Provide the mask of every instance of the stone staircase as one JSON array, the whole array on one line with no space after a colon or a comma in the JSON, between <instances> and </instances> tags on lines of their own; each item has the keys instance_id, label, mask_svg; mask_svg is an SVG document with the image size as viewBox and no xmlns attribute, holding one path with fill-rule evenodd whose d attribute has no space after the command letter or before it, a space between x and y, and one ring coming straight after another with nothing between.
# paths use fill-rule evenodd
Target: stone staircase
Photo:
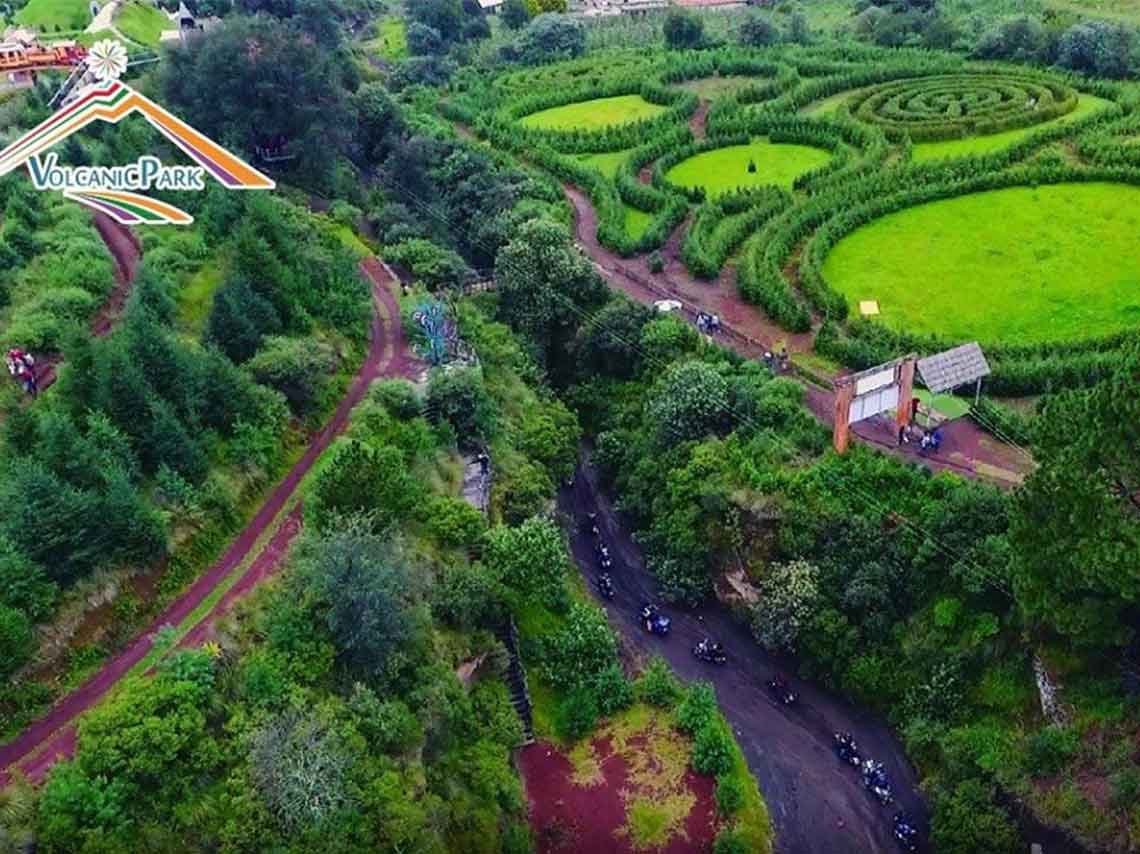
<instances>
[{"instance_id":1,"label":"stone staircase","mask_svg":"<svg viewBox=\"0 0 1140 854\"><path fill-rule=\"evenodd\" d=\"M511 695L511 701L523 725L523 739L521 747L534 743L533 716L526 673L519 656L517 630L513 618L498 631L498 636L508 651L510 659L508 670L508 685Z\"/></svg>"}]
</instances>

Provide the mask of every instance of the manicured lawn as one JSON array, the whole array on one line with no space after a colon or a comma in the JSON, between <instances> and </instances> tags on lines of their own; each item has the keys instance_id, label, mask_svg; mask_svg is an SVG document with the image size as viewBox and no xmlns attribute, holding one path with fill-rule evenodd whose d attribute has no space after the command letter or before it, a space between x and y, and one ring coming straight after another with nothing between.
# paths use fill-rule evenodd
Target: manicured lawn
<instances>
[{"instance_id":1,"label":"manicured lawn","mask_svg":"<svg viewBox=\"0 0 1140 854\"><path fill-rule=\"evenodd\" d=\"M1011 188L928 203L880 218L841 240L825 261L824 274L831 286L846 295L854 311L859 300L877 300L884 323L919 333L940 333L955 339L1011 343L1032 343L1103 336L1140 326L1140 253L1136 253L1136 236L1140 231L1140 188L1121 184L1093 183Z\"/></svg>"},{"instance_id":2,"label":"manicured lawn","mask_svg":"<svg viewBox=\"0 0 1140 854\"><path fill-rule=\"evenodd\" d=\"M652 215L626 204L625 206L625 228L628 235L634 239L638 238L645 232L653 217Z\"/></svg>"},{"instance_id":3,"label":"manicured lawn","mask_svg":"<svg viewBox=\"0 0 1140 854\"><path fill-rule=\"evenodd\" d=\"M589 130L624 124L654 117L666 111L665 107L645 101L640 95L626 95L589 100L547 109L523 117L520 121L526 127L554 130L580 129Z\"/></svg>"},{"instance_id":4,"label":"manicured lawn","mask_svg":"<svg viewBox=\"0 0 1140 854\"><path fill-rule=\"evenodd\" d=\"M830 152L815 147L793 144L774 144L761 137L747 145L728 146L703 152L685 160L670 169L666 176L671 183L687 187L703 187L711 199L737 188L765 185L777 185L790 189L797 176L828 163ZM755 163L756 171L749 172L749 162Z\"/></svg>"},{"instance_id":5,"label":"manicured lawn","mask_svg":"<svg viewBox=\"0 0 1140 854\"><path fill-rule=\"evenodd\" d=\"M1016 129L994 134L918 144L914 146L913 157L914 161L925 161L934 159L984 154L1007 147L1043 128L1070 123L1084 118L1109 106L1111 102L1093 95L1081 93L1076 108L1071 112L1058 118L1029 127Z\"/></svg>"},{"instance_id":6,"label":"manicured lawn","mask_svg":"<svg viewBox=\"0 0 1140 854\"><path fill-rule=\"evenodd\" d=\"M594 168L608 178L613 178L619 166L626 158L631 153L632 149L625 149L619 151L576 155L575 159L579 162Z\"/></svg>"},{"instance_id":7,"label":"manicured lawn","mask_svg":"<svg viewBox=\"0 0 1140 854\"><path fill-rule=\"evenodd\" d=\"M69 30L83 29L91 20L87 0L29 0L28 4L15 14L14 19L17 24L34 27L42 31Z\"/></svg>"},{"instance_id":8,"label":"manicured lawn","mask_svg":"<svg viewBox=\"0 0 1140 854\"><path fill-rule=\"evenodd\" d=\"M733 94L743 88L762 82L765 78L740 75L728 75L730 76L700 78L683 82L675 85L676 88L692 92L702 98L711 99Z\"/></svg>"},{"instance_id":9,"label":"manicured lawn","mask_svg":"<svg viewBox=\"0 0 1140 854\"><path fill-rule=\"evenodd\" d=\"M177 28L169 18L155 7L146 2L132 2L120 9L115 18L115 26L127 37L142 44L154 47L160 43L161 32Z\"/></svg>"}]
</instances>

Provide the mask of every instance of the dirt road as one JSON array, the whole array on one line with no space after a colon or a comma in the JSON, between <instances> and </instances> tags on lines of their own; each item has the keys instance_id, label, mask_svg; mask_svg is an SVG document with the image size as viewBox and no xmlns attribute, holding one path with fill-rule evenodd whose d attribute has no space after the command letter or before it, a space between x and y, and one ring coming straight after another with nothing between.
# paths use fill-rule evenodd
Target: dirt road
<instances>
[{"instance_id":1,"label":"dirt road","mask_svg":"<svg viewBox=\"0 0 1140 854\"><path fill-rule=\"evenodd\" d=\"M0 787L9 781L7 769L16 768L38 783L56 761L74 755L77 718L98 702L152 650L157 631L167 625L179 626L245 559L278 515L295 496L298 485L333 439L345 428L351 411L363 397L372 381L381 376L413 376L417 366L405 347L396 298L389 287L390 279L379 261L372 257L361 263L361 272L371 280L374 309L369 350L353 382L324 428L312 439L305 453L275 488L253 518L222 555L192 586L174 601L129 646L105 664L94 676L66 697L12 741L0 747ZM259 580L271 573L276 563L255 560L234 588L246 593ZM231 606L234 598L223 598L204 620L207 627ZM286 551L281 532L266 546L280 557ZM200 626L193 630L205 638L209 629Z\"/></svg>"},{"instance_id":2,"label":"dirt road","mask_svg":"<svg viewBox=\"0 0 1140 854\"><path fill-rule=\"evenodd\" d=\"M595 509L614 560L614 600L599 600L630 649L643 656L661 654L684 680L710 680L768 804L777 834L777 850L789 854L837 854L899 851L892 835L891 817L902 807L926 830L927 810L917 791L917 778L902 749L886 725L815 686L792 679L802 699L790 709L772 700L764 684L776 671L795 673L794 663L766 653L728 610L713 601L693 611L666 608L674 623L667 638L647 636L638 621L638 609L646 602L658 602L655 582L623 523L597 484L596 474L588 464L579 467L572 487L564 488L559 497L560 509L571 516L580 529L570 540L574 557L592 589L597 569L590 530L581 522ZM851 731L864 754L883 761L899 801L894 807L882 807L863 788L854 770L841 764L832 751L832 733L837 730ZM729 661L720 667L696 661L690 649L706 635L725 643Z\"/></svg>"},{"instance_id":3,"label":"dirt road","mask_svg":"<svg viewBox=\"0 0 1140 854\"><path fill-rule=\"evenodd\" d=\"M774 352L782 341L792 353L811 352L813 345L812 333L788 333L768 318L761 310L743 300L735 283L735 277L728 264L714 282L701 282L692 277L679 259L680 229L673 234L662 251L667 263L663 274L650 274L645 258L624 259L600 244L597 238L597 216L589 199L579 188L566 184L562 186L575 211L575 237L604 279L613 287L647 306L661 299L677 299L685 305L684 314L692 321L699 310L720 316L723 330L719 342L749 359L760 359L766 351ZM1017 484L1032 470L1032 462L1024 451L999 441L965 417L944 426L942 448L936 456L922 455L914 445L897 446L894 431L886 421L872 419L853 425L852 432L858 440L936 471L949 470L969 478L982 478L1006 489ZM817 386L807 385L806 404L821 422L830 426L834 420L835 393Z\"/></svg>"}]
</instances>

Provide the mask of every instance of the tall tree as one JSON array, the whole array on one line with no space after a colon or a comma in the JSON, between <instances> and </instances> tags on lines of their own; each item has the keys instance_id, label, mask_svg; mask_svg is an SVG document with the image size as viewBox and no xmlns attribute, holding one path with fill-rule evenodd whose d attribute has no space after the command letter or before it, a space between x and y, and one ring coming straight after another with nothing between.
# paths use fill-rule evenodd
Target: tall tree
<instances>
[{"instance_id":1,"label":"tall tree","mask_svg":"<svg viewBox=\"0 0 1140 854\"><path fill-rule=\"evenodd\" d=\"M562 227L548 220L536 219L522 225L516 237L498 253L495 268L500 301L499 308L500 317L528 338L553 376L562 376L571 373L566 352L585 316L603 305L608 294L605 284Z\"/></svg>"},{"instance_id":2,"label":"tall tree","mask_svg":"<svg viewBox=\"0 0 1140 854\"><path fill-rule=\"evenodd\" d=\"M1033 451L1037 466L1017 495L1011 529L1015 558L1015 593L1029 623L1067 636L1075 643L1102 645L1127 642L1127 626L1140 598L1140 426L1140 348L1135 348L1113 377L1088 390L1068 391L1049 398L1035 423Z\"/></svg>"}]
</instances>

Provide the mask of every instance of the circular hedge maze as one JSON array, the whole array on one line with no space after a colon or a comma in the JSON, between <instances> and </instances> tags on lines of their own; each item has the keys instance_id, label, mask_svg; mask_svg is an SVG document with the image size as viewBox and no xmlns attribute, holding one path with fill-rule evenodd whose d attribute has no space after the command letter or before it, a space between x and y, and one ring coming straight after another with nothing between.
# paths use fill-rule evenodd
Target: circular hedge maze
<instances>
[{"instance_id":1,"label":"circular hedge maze","mask_svg":"<svg viewBox=\"0 0 1140 854\"><path fill-rule=\"evenodd\" d=\"M853 118L880 127L891 139L898 140L907 137L916 142L988 134L1038 124L1071 112L1077 107L1078 93L1067 85L1014 74L974 74L940 75L894 81L873 87L852 97L847 105Z\"/></svg>"},{"instance_id":2,"label":"circular hedge maze","mask_svg":"<svg viewBox=\"0 0 1140 854\"><path fill-rule=\"evenodd\" d=\"M1032 69L976 64L947 54L786 46L775 52L731 48L685 53L628 52L512 73L448 100L448 115L562 183L587 193L597 216L597 242L627 257L662 249L680 231L679 258L695 278L717 281L730 274L742 297L792 333L815 332L815 350L852 368L868 367L908 351L928 352L979 339L994 370L990 392L1013 396L1095 381L1112 370L1122 345L1140 333L1140 269L1128 245L1140 222L1140 114L1117 83L1081 79L1079 93L1070 79ZM597 127L600 104L640 107L623 122ZM859 317L859 303L878 300L878 316ZM811 108L827 101L841 106L824 114Z\"/></svg>"}]
</instances>

